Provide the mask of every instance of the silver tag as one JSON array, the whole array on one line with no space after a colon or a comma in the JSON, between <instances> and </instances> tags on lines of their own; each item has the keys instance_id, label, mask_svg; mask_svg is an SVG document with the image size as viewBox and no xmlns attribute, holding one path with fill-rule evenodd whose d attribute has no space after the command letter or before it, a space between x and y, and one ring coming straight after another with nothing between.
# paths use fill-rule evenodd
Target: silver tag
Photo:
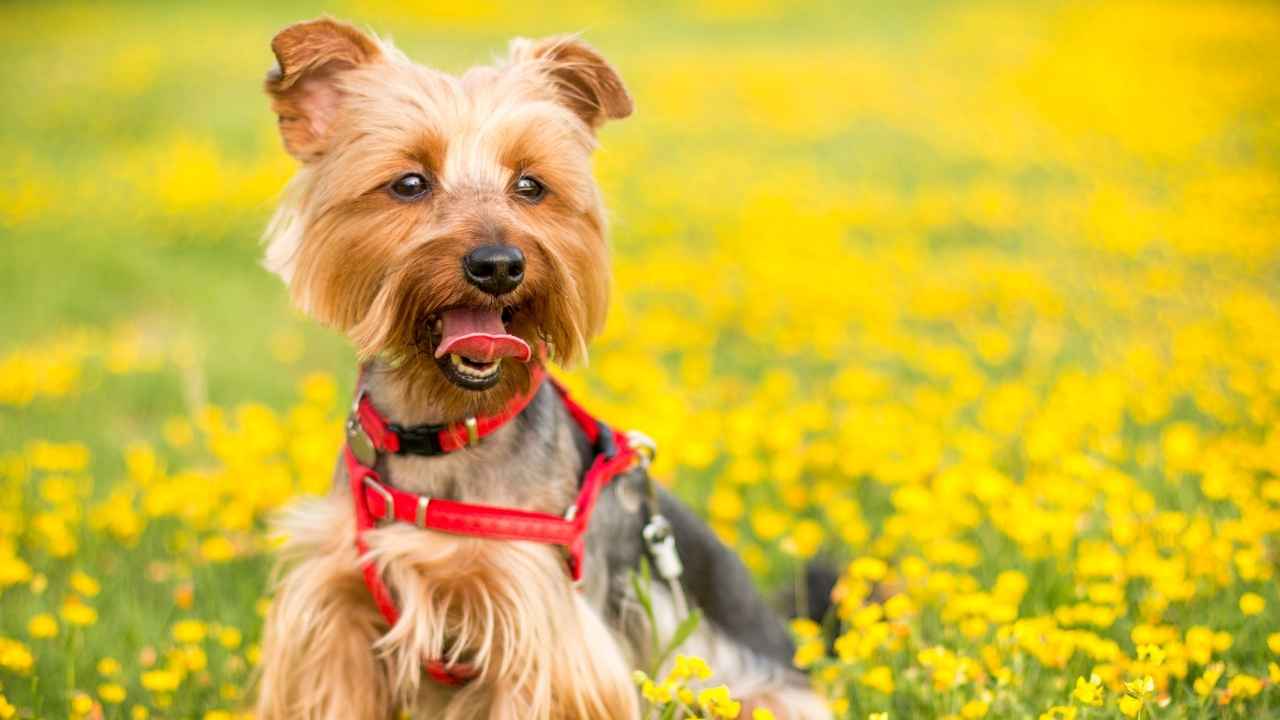
<instances>
[{"instance_id":1,"label":"silver tag","mask_svg":"<svg viewBox=\"0 0 1280 720\"><path fill-rule=\"evenodd\" d=\"M347 421L346 428L347 442L357 460L366 467L373 467L377 457L376 450L371 439L354 414Z\"/></svg>"}]
</instances>

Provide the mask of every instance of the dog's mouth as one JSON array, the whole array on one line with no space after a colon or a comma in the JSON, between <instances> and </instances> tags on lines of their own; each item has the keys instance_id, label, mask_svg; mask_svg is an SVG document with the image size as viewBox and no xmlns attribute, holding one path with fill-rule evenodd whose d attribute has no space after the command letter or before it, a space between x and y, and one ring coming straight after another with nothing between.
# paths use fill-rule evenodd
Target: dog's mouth
<instances>
[{"instance_id":1,"label":"dog's mouth","mask_svg":"<svg viewBox=\"0 0 1280 720\"><path fill-rule=\"evenodd\" d=\"M464 306L443 310L428 318L428 328L436 362L448 379L461 388L478 391L491 388L499 381L503 358L511 358L520 362L528 362L532 356L532 350L526 341L508 332L508 328L518 309L514 307L496 308L474 306Z\"/></svg>"}]
</instances>

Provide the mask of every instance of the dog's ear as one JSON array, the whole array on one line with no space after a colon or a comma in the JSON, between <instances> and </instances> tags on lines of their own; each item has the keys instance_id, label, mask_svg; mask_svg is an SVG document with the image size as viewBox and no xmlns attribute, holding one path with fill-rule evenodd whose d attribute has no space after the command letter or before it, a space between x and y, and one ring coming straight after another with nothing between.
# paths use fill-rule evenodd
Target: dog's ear
<instances>
[{"instance_id":1,"label":"dog's ear","mask_svg":"<svg viewBox=\"0 0 1280 720\"><path fill-rule=\"evenodd\" d=\"M341 98L341 92L336 80L341 73L379 60L383 55L377 42L353 26L326 17L285 27L272 39L271 48L277 61L266 77L265 88L272 101L272 109L277 113L280 132L285 148L293 155L304 162L323 154Z\"/></svg>"},{"instance_id":2,"label":"dog's ear","mask_svg":"<svg viewBox=\"0 0 1280 720\"><path fill-rule=\"evenodd\" d=\"M633 112L633 102L618 74L607 61L590 46L573 36L555 36L539 40L518 38L512 42L510 54L512 63L536 62L542 65L547 76L553 84L558 98L594 130L607 120L625 118Z\"/></svg>"}]
</instances>

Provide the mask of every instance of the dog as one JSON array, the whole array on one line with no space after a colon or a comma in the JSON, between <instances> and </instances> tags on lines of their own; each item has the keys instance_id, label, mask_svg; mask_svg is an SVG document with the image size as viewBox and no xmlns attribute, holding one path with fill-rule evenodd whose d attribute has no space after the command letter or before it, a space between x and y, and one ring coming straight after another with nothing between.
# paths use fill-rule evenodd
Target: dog
<instances>
[{"instance_id":1,"label":"dog","mask_svg":"<svg viewBox=\"0 0 1280 720\"><path fill-rule=\"evenodd\" d=\"M506 60L453 76L415 64L391 44L330 18L287 26L270 43L277 62L264 82L285 148L301 164L266 232L265 265L284 280L298 308L348 336L358 351L362 373L331 495L297 502L280 518L281 564L263 635L255 714L259 720L425 718L640 718L641 708L632 670L657 660L653 638L670 638L692 605L703 617L681 651L704 657L746 709L769 708L781 719L828 718L829 710L792 663L793 646L783 623L759 595L743 565L692 512L648 478L646 443L590 418L545 372L546 364L578 361L604 322L610 290L605 214L590 164L598 127L631 114L634 102L612 66L576 36L513 41Z\"/></svg>"}]
</instances>

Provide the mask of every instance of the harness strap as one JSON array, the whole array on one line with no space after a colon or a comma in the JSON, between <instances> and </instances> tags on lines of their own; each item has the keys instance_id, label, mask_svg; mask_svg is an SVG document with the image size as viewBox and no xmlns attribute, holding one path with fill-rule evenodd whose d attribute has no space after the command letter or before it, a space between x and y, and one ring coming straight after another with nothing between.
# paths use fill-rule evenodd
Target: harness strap
<instances>
[{"instance_id":1,"label":"harness strap","mask_svg":"<svg viewBox=\"0 0 1280 720\"><path fill-rule=\"evenodd\" d=\"M562 402L597 451L581 481L578 497L562 517L525 510L439 499L400 490L384 483L374 468L375 461L359 458L350 441L342 450L356 517L356 547L361 559L363 577L377 608L391 627L399 620L400 612L375 563L366 558L369 549L362 535L380 523L398 521L441 532L488 539L529 541L566 547L569 577L576 583L582 579L585 551L585 538L599 493L618 475L630 469L641 459L626 435L600 422L571 399L564 387L552 380ZM353 414L375 448L385 452L396 452L398 436L361 392ZM434 679L446 685L460 685L475 677L476 671L470 666L431 659L424 662L424 670ZM487 436L519 412L508 412L515 402L503 414L506 420L490 423ZM536 394L544 374L538 369L529 397ZM518 407L521 411L530 401L525 399Z\"/></svg>"}]
</instances>

